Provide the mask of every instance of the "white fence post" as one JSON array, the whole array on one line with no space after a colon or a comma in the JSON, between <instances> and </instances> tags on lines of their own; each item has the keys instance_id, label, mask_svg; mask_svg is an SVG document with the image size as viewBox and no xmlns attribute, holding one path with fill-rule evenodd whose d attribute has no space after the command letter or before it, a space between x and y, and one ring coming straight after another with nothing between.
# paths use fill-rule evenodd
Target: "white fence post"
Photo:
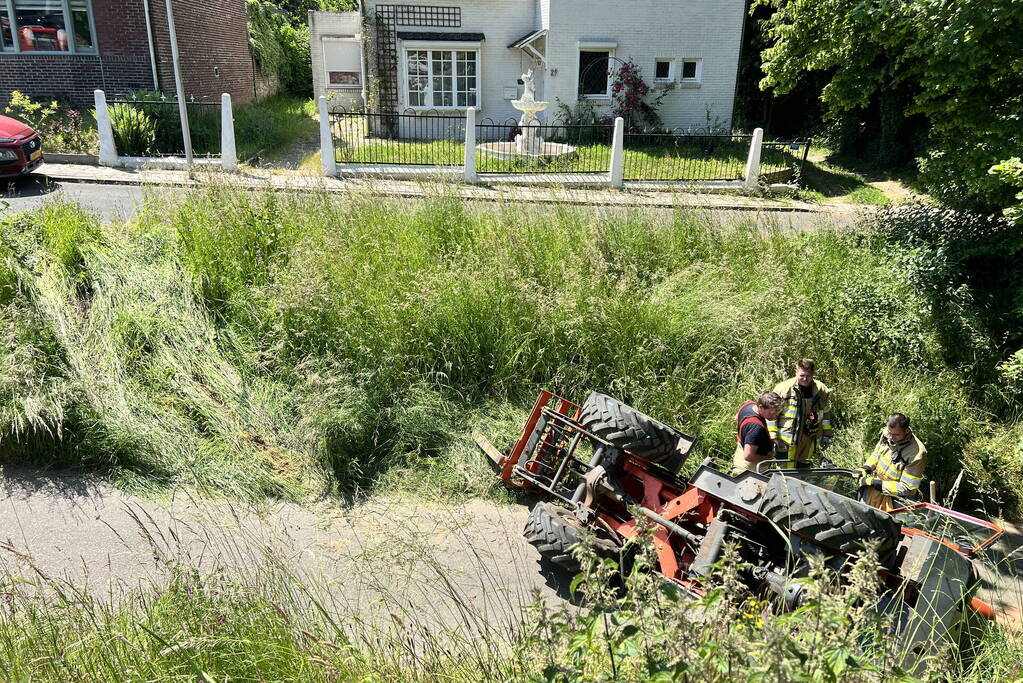
<instances>
[{"instance_id":1,"label":"white fence post","mask_svg":"<svg viewBox=\"0 0 1023 683\"><path fill-rule=\"evenodd\" d=\"M624 186L624 170L623 166L624 146L624 121L622 117L615 117L614 126L609 175L610 183L612 188L622 189Z\"/></svg>"},{"instance_id":2,"label":"white fence post","mask_svg":"<svg viewBox=\"0 0 1023 683\"><path fill-rule=\"evenodd\" d=\"M476 170L476 137L475 108L469 106L466 110L465 135L464 176L466 182L471 183L477 183L479 179Z\"/></svg>"},{"instance_id":3,"label":"white fence post","mask_svg":"<svg viewBox=\"0 0 1023 683\"><path fill-rule=\"evenodd\" d=\"M238 164L231 95L227 93L222 93L221 114L222 118L221 125L222 130L221 141L221 163L223 170L232 171L236 169Z\"/></svg>"},{"instance_id":4,"label":"white fence post","mask_svg":"<svg viewBox=\"0 0 1023 683\"><path fill-rule=\"evenodd\" d=\"M745 173L745 187L749 190L755 190L758 184L763 136L764 132L762 128L756 128L753 133Z\"/></svg>"},{"instance_id":5,"label":"white fence post","mask_svg":"<svg viewBox=\"0 0 1023 683\"><path fill-rule=\"evenodd\" d=\"M319 96L318 103L320 127L321 161L322 167L322 171L325 176L337 176L337 165L332 135L330 125L330 118L328 110L327 100L325 96Z\"/></svg>"},{"instance_id":6,"label":"white fence post","mask_svg":"<svg viewBox=\"0 0 1023 683\"><path fill-rule=\"evenodd\" d=\"M99 164L105 166L119 166L119 160L104 91L98 89L94 91L96 114L96 118L99 137Z\"/></svg>"}]
</instances>

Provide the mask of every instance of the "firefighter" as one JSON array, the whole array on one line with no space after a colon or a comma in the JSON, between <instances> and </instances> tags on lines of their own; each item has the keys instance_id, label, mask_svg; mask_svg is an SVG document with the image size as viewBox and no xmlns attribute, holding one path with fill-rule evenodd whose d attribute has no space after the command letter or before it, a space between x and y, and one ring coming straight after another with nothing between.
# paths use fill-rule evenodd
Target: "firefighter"
<instances>
[{"instance_id":1,"label":"firefighter","mask_svg":"<svg viewBox=\"0 0 1023 683\"><path fill-rule=\"evenodd\" d=\"M812 458L818 450L824 451L830 445L832 430L830 415L830 391L824 384L814 379L815 363L812 359L800 359L796 364L795 377L780 383L774 388L774 392L780 395L785 403L778 421L768 423L776 445L776 457L790 460L789 467L809 466Z\"/></svg>"},{"instance_id":2,"label":"firefighter","mask_svg":"<svg viewBox=\"0 0 1023 683\"><path fill-rule=\"evenodd\" d=\"M860 485L866 487L866 503L883 511L889 511L896 507L892 496L907 498L918 496L927 459L926 448L911 430L909 418L901 413L895 413L890 416L877 444L866 460L861 470Z\"/></svg>"},{"instance_id":3,"label":"firefighter","mask_svg":"<svg viewBox=\"0 0 1023 683\"><path fill-rule=\"evenodd\" d=\"M774 442L770 435L768 424L777 418L782 408L783 399L773 391L766 391L761 394L756 401L750 401L743 404L736 415L736 427L737 445L733 458L732 476L737 476L745 470L755 470L758 463L774 458Z\"/></svg>"}]
</instances>

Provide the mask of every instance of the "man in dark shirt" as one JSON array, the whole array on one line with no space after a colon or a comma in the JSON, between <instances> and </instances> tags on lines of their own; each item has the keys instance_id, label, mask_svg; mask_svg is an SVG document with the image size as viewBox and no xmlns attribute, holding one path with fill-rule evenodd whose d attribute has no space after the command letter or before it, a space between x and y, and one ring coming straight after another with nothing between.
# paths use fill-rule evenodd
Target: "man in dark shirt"
<instances>
[{"instance_id":1,"label":"man in dark shirt","mask_svg":"<svg viewBox=\"0 0 1023 683\"><path fill-rule=\"evenodd\" d=\"M771 390L761 394L755 402L751 401L743 404L736 415L737 445L733 458L732 476L736 476L746 470L755 470L757 464L774 457L774 443L768 428L768 423L777 420L784 402L780 395Z\"/></svg>"}]
</instances>

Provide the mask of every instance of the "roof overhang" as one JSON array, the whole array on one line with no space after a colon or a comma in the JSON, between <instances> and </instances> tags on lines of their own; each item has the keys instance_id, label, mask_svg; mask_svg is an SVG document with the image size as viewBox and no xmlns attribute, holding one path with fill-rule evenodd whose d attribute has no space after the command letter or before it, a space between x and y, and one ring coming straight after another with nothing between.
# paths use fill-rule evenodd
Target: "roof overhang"
<instances>
[{"instance_id":1,"label":"roof overhang","mask_svg":"<svg viewBox=\"0 0 1023 683\"><path fill-rule=\"evenodd\" d=\"M541 63L545 63L545 57L544 53L537 49L535 43L546 36L549 30L545 29L541 29L523 36L509 45L509 49L520 49Z\"/></svg>"}]
</instances>

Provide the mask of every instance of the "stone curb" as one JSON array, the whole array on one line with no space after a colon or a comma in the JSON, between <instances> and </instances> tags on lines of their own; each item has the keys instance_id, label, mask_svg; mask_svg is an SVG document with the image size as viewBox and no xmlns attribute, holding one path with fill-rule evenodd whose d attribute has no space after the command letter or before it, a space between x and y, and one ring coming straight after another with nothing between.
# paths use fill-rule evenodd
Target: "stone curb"
<instances>
[{"instance_id":1,"label":"stone curb","mask_svg":"<svg viewBox=\"0 0 1023 683\"><path fill-rule=\"evenodd\" d=\"M551 188L543 188L529 196L529 187L497 185L488 188L498 194L491 196L481 195L480 186L466 187L453 186L458 197L474 201L513 201L531 203L560 203L580 205L663 208L686 208L725 211L808 213L829 213L844 210L840 207L802 203L763 203L696 201L692 203L678 201L678 196L699 197L692 193L672 193L635 188L642 196L629 196L629 186L612 198L586 196L587 191L560 188L557 196L551 196ZM285 177L279 179L299 182L274 182L275 178L244 179L224 174L224 182L246 190L272 189L282 191L297 191L307 189L319 189L335 194L357 192L370 195L420 198L430 194L422 189L393 187L383 188L370 185L354 186L349 182L311 176ZM58 169L47 170L44 164L40 174L54 181L66 183L101 184L129 186L196 187L204 185L201 179L147 177L125 173L123 177L112 177L89 166L81 166L82 172L69 173Z\"/></svg>"}]
</instances>

